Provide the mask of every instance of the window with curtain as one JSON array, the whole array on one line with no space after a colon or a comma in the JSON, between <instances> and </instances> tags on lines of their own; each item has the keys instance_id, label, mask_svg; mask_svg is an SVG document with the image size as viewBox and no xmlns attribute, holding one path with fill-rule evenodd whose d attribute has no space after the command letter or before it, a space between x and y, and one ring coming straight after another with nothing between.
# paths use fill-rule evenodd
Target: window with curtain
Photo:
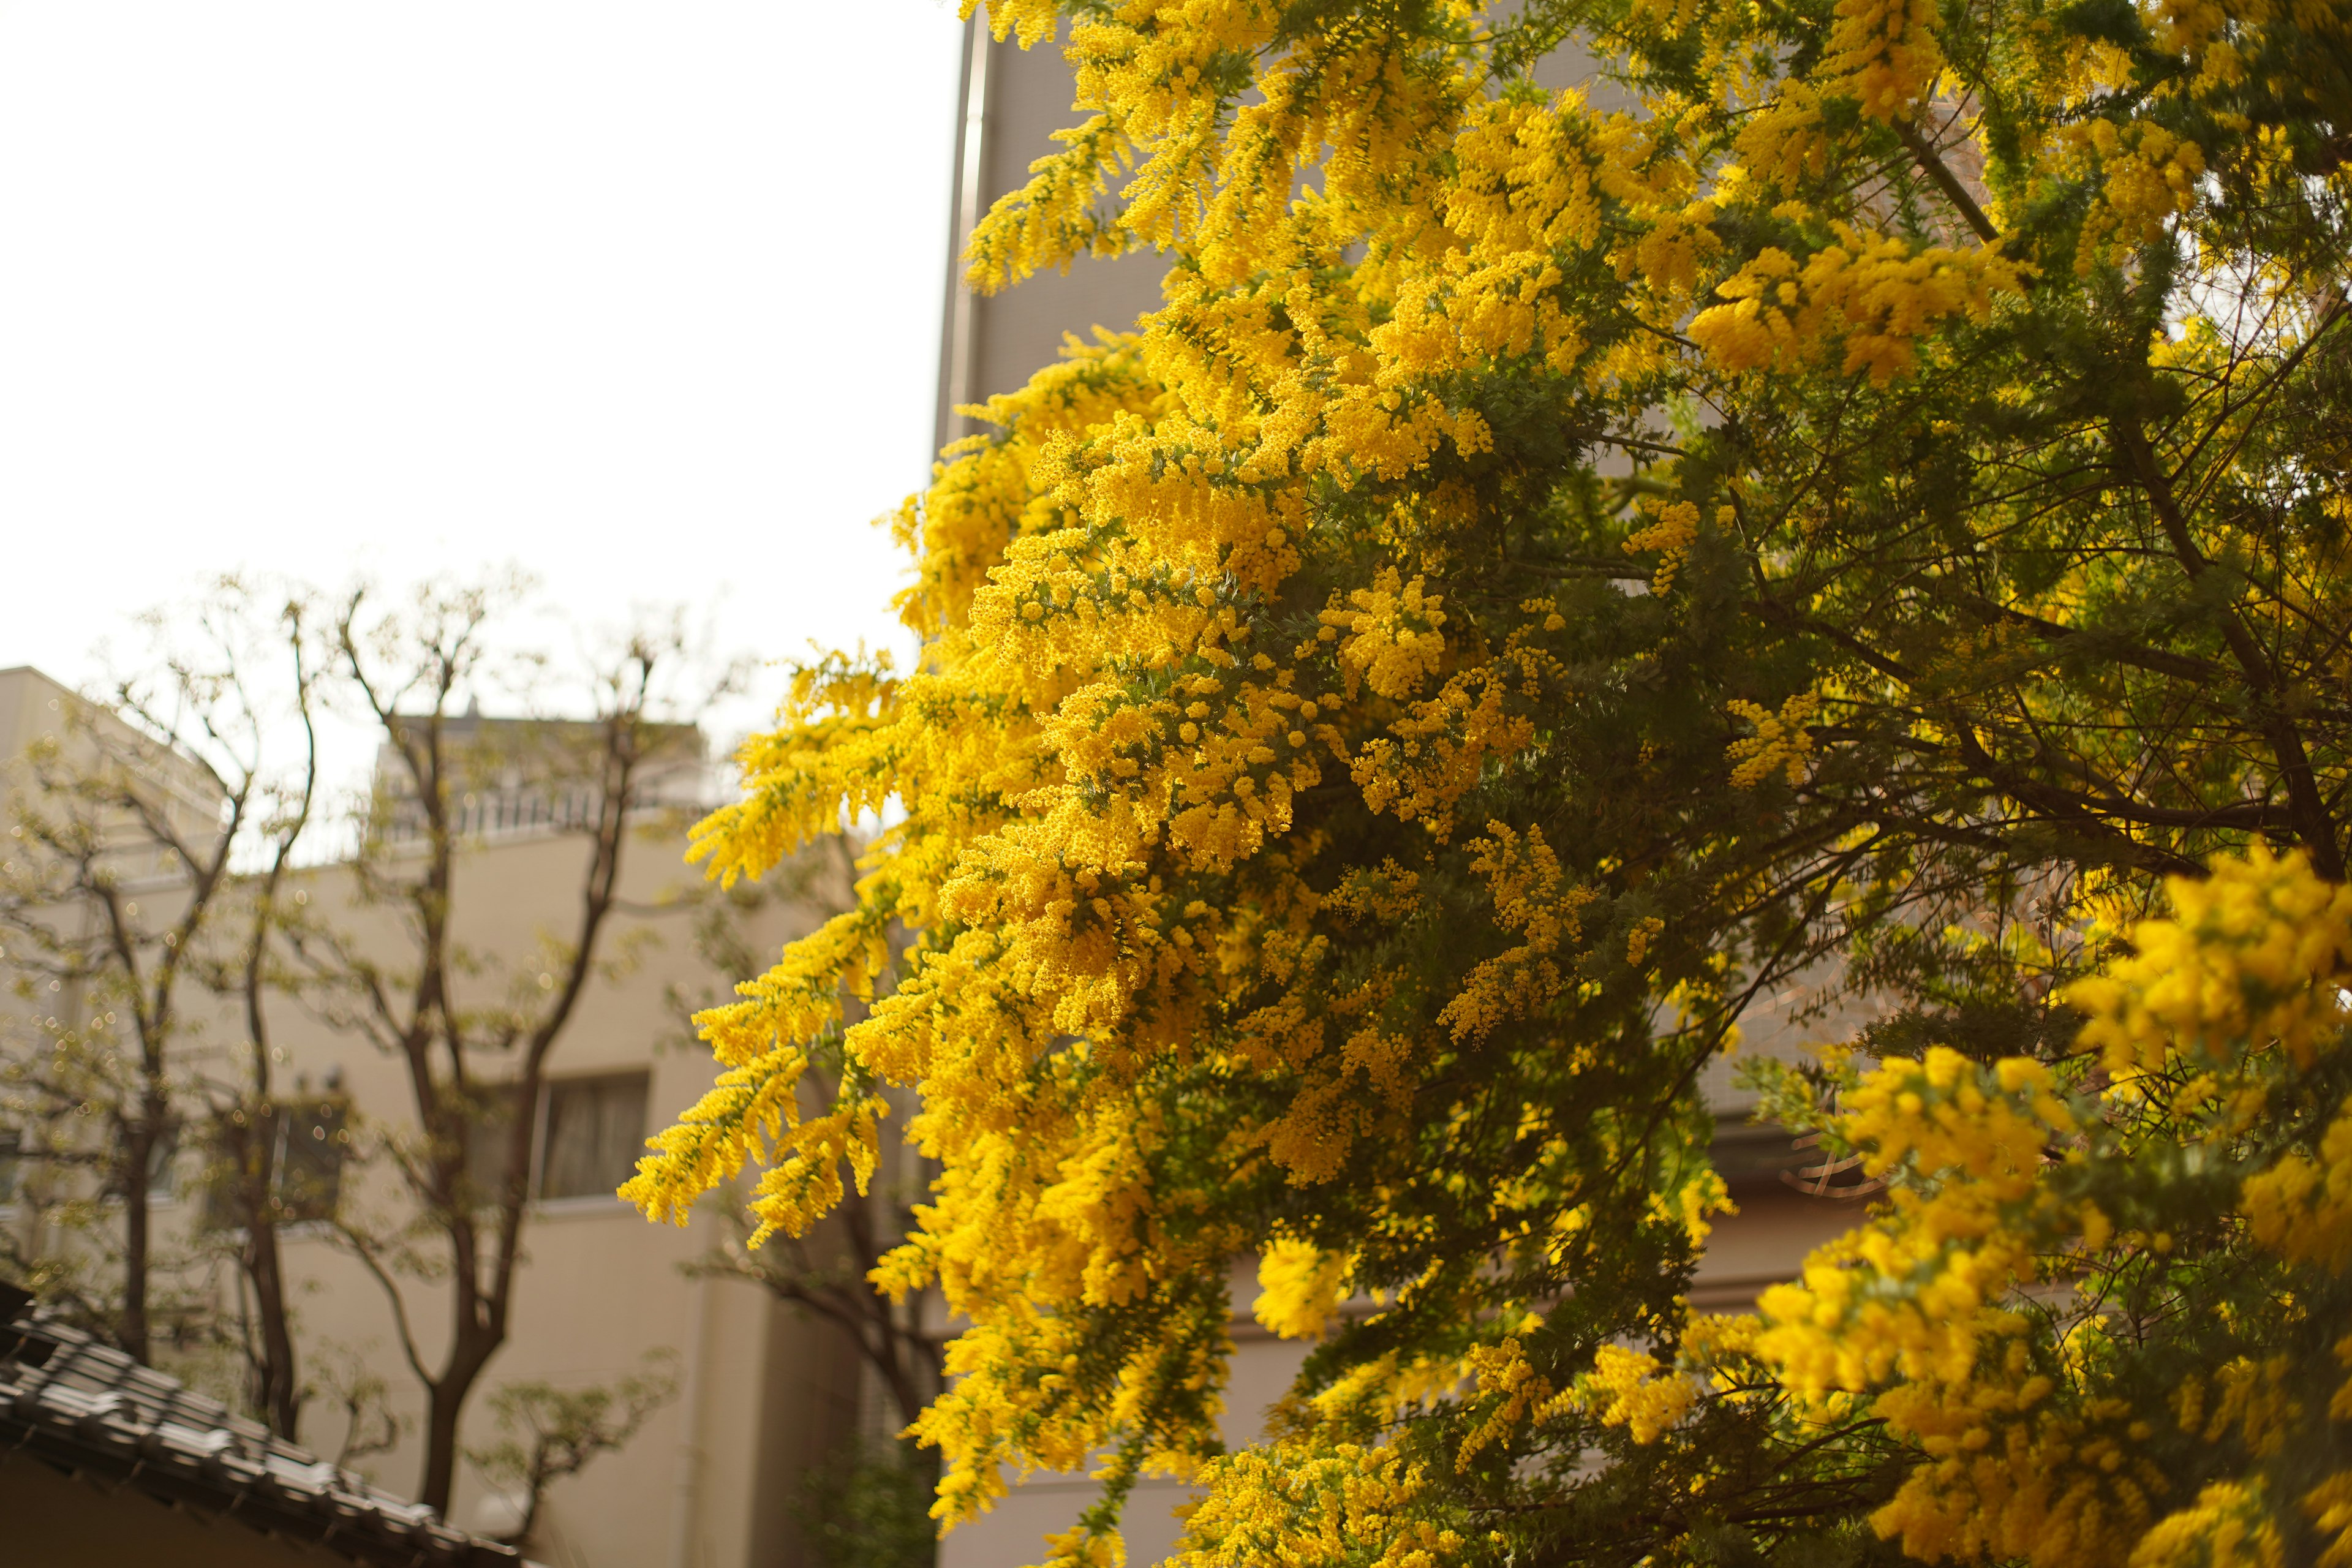
<instances>
[{"instance_id":1,"label":"window with curtain","mask_svg":"<svg viewBox=\"0 0 2352 1568\"><path fill-rule=\"evenodd\" d=\"M292 1224L331 1218L338 1204L345 1150L343 1106L331 1100L283 1106L277 1119L280 1141L275 1174L282 1219Z\"/></svg>"},{"instance_id":2,"label":"window with curtain","mask_svg":"<svg viewBox=\"0 0 2352 1568\"><path fill-rule=\"evenodd\" d=\"M633 1174L643 1148L649 1075L637 1072L554 1081L548 1085L543 1152L539 1194L543 1199L609 1195Z\"/></svg>"},{"instance_id":3,"label":"window with curtain","mask_svg":"<svg viewBox=\"0 0 2352 1568\"><path fill-rule=\"evenodd\" d=\"M241 1229L248 1221L237 1172L247 1168L254 1152L248 1141L257 1136L268 1142L271 1172L270 1209L278 1224L300 1224L331 1219L336 1212L348 1144L345 1135L348 1105L340 1098L277 1101L247 1121L245 1112L220 1119L211 1131L210 1163L201 1190L204 1203L203 1223L215 1228Z\"/></svg>"},{"instance_id":4,"label":"window with curtain","mask_svg":"<svg viewBox=\"0 0 2352 1568\"><path fill-rule=\"evenodd\" d=\"M175 1125L163 1131L151 1146L147 1164L147 1198L150 1203L175 1202L180 1197L179 1173L180 1131Z\"/></svg>"}]
</instances>

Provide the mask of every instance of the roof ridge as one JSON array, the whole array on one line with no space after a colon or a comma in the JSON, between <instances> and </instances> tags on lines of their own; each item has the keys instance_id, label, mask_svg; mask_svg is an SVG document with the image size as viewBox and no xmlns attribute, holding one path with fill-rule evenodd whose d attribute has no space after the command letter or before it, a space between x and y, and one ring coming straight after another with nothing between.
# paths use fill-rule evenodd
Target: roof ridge
<instances>
[{"instance_id":1,"label":"roof ridge","mask_svg":"<svg viewBox=\"0 0 2352 1568\"><path fill-rule=\"evenodd\" d=\"M448 1525L435 1510L378 1489L373 1483L231 1411L225 1404L137 1361L76 1328L37 1317L0 1323L0 1463L20 1451L114 1486L130 1484L171 1502L239 1518L256 1529L322 1543L359 1562L386 1564L438 1563L462 1568L509 1568L521 1561L514 1549Z\"/></svg>"}]
</instances>

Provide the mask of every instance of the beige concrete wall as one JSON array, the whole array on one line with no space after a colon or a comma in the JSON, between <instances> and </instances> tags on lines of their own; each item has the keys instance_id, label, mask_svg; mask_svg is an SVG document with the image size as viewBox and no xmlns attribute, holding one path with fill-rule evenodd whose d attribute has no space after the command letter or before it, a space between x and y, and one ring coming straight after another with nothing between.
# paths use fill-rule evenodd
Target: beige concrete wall
<instances>
[{"instance_id":1,"label":"beige concrete wall","mask_svg":"<svg viewBox=\"0 0 2352 1568\"><path fill-rule=\"evenodd\" d=\"M680 1563L714 1568L797 1561L784 1509L799 1458L834 1439L812 1436L838 1408L841 1354L829 1328L806 1322L752 1285L689 1279L683 1268L730 1235L716 1215L699 1214L688 1228L650 1225L614 1198L597 1196L541 1201L530 1211L509 1342L481 1379L467 1436L478 1445L494 1436L486 1397L503 1381L541 1378L565 1385L611 1382L640 1368L645 1352L660 1347L680 1354L681 1397L655 1415L626 1451L604 1458L551 1491L534 1550L553 1568ZM693 955L683 914L619 916L604 951L640 952L625 978L593 985L548 1062L551 1079L643 1068L649 1072L648 1134L709 1088L711 1061L700 1048L656 1050L679 1026L665 992L725 988ZM578 838L526 836L484 845L464 856L454 875L458 939L511 963L526 958L540 932L570 930L587 851ZM305 1340L362 1345L398 1389L397 1408L421 1418L422 1394L399 1362L392 1309L380 1288L326 1237L296 1235L288 1248ZM356 1108L379 1119L403 1119L409 1102L403 1061L281 1005L282 1080L320 1085L338 1068ZM698 877L682 863L683 839L673 834L631 844L623 866L622 900L635 910L652 910ZM415 1337L430 1363L448 1341L447 1296L430 1283L404 1288ZM467 1468L450 1510L457 1523L485 1529L501 1521L502 1505ZM772 952L823 918L823 909L804 903L768 912L756 948ZM409 1441L367 1466L394 1489L413 1489L423 1452L413 1432ZM349 879L331 868L309 878L314 898L333 908L349 899ZM381 1180L346 1194L361 1212L395 1212L398 1196ZM332 1452L341 1423L322 1412L305 1439ZM384 917L356 913L388 954L399 951ZM488 1056L471 1066L484 1081L507 1076L511 1067Z\"/></svg>"}]
</instances>

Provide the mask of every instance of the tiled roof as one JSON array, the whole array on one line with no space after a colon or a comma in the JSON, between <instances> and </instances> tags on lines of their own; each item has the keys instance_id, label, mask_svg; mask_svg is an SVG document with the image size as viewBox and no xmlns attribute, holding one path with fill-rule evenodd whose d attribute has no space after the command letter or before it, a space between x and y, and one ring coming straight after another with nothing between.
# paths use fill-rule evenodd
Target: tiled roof
<instances>
[{"instance_id":1,"label":"tiled roof","mask_svg":"<svg viewBox=\"0 0 2352 1568\"><path fill-rule=\"evenodd\" d=\"M514 1568L521 1562L514 1549L478 1539L445 1524L434 1510L394 1497L230 1412L224 1405L63 1324L8 1317L20 1293L0 1285L0 1463L37 1458L63 1469L131 1486L207 1517L236 1520L273 1535L320 1545L364 1564Z\"/></svg>"}]
</instances>

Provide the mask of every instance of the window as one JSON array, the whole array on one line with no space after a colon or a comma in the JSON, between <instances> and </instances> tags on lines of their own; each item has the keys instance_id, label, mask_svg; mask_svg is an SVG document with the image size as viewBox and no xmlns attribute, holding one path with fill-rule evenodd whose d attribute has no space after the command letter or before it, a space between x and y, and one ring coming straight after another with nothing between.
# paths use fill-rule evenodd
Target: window
<instances>
[{"instance_id":1,"label":"window","mask_svg":"<svg viewBox=\"0 0 2352 1568\"><path fill-rule=\"evenodd\" d=\"M475 1100L467 1111L466 1179L472 1191L472 1201L479 1205L495 1206L501 1203L518 1110L519 1093L515 1085L502 1085L477 1089ZM527 1139L534 1135L535 1128L522 1132Z\"/></svg>"},{"instance_id":2,"label":"window","mask_svg":"<svg viewBox=\"0 0 2352 1568\"><path fill-rule=\"evenodd\" d=\"M247 1124L240 1111L216 1124L218 1161L205 1193L205 1222L226 1229L245 1226L247 1198L237 1172L257 1168L247 1163L247 1138L254 1130L269 1142L272 1176L270 1205L279 1224L295 1224L330 1220L336 1212L347 1146L345 1105L339 1100L321 1100L275 1103Z\"/></svg>"},{"instance_id":3,"label":"window","mask_svg":"<svg viewBox=\"0 0 2352 1568\"><path fill-rule=\"evenodd\" d=\"M608 1196L633 1174L643 1146L647 1094L647 1074L638 1073L557 1081L548 1085L539 1196L546 1198Z\"/></svg>"},{"instance_id":4,"label":"window","mask_svg":"<svg viewBox=\"0 0 2352 1568\"><path fill-rule=\"evenodd\" d=\"M146 1184L147 1201L153 1204L175 1202L181 1195L178 1186L179 1129L174 1125L161 1131L150 1148L147 1164Z\"/></svg>"},{"instance_id":5,"label":"window","mask_svg":"<svg viewBox=\"0 0 2352 1568\"><path fill-rule=\"evenodd\" d=\"M633 1173L643 1146L648 1095L648 1074L641 1071L542 1082L526 1136L531 1137L530 1195L535 1200L610 1196ZM468 1123L467 1175L478 1203L496 1204L509 1154L519 1108L513 1085L481 1089L479 1109Z\"/></svg>"},{"instance_id":6,"label":"window","mask_svg":"<svg viewBox=\"0 0 2352 1568\"><path fill-rule=\"evenodd\" d=\"M331 1219L338 1205L345 1149L345 1109L335 1101L318 1101L283 1107L276 1119L279 1142L275 1169L277 1199L281 1221L292 1224Z\"/></svg>"}]
</instances>

